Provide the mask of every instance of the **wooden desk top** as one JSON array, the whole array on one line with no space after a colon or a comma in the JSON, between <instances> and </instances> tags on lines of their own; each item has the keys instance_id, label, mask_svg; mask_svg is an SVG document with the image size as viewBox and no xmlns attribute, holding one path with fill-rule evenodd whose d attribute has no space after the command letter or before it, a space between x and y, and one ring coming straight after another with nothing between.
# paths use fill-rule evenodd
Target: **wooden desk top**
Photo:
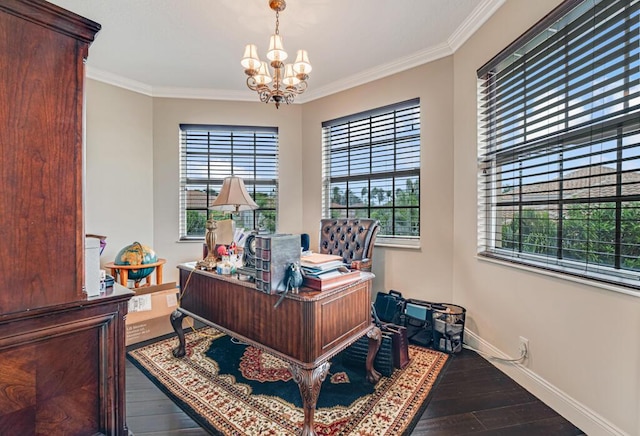
<instances>
[{"instance_id":1,"label":"wooden desk top","mask_svg":"<svg viewBox=\"0 0 640 436\"><path fill-rule=\"evenodd\" d=\"M302 301L313 301L329 297L344 290L345 289L373 279L375 275L369 272L361 271L359 279L345 285L334 288L328 290L320 291L306 287L301 287L298 293L287 292L285 298ZM215 278L216 279L255 290L258 292L255 288L255 283L251 281L238 279L236 274L228 275L222 275L212 271L203 270L196 268L196 262L189 262L178 265L179 269Z\"/></svg>"}]
</instances>

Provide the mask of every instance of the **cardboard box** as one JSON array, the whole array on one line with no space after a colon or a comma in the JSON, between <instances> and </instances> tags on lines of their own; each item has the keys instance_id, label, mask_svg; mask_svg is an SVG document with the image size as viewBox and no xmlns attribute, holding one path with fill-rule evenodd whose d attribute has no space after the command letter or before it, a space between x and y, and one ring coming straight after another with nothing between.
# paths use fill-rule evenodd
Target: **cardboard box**
<instances>
[{"instance_id":1,"label":"cardboard box","mask_svg":"<svg viewBox=\"0 0 640 436\"><path fill-rule=\"evenodd\" d=\"M163 284L133 289L136 295L129 300L128 313L126 320L126 346L147 340L170 333L174 331L170 322L170 315L178 306L178 299L179 289L176 288L176 282Z\"/></svg>"}]
</instances>

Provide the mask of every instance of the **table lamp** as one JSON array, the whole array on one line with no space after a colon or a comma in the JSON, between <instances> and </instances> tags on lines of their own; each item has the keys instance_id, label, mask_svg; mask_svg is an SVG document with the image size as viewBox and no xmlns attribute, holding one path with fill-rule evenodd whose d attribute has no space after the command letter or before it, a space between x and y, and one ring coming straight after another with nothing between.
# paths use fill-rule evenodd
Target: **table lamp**
<instances>
[{"instance_id":1,"label":"table lamp","mask_svg":"<svg viewBox=\"0 0 640 436\"><path fill-rule=\"evenodd\" d=\"M231 213L237 213L241 211L257 209L259 207L253 200L248 193L242 179L236 176L230 176L224 179L222 187L219 194L208 208ZM217 239L216 231L218 226L215 220L209 219L206 224L206 230L205 240L207 248L207 256L202 260L198 262L198 266L208 270L216 269L217 259L215 250Z\"/></svg>"},{"instance_id":2,"label":"table lamp","mask_svg":"<svg viewBox=\"0 0 640 436\"><path fill-rule=\"evenodd\" d=\"M241 211L257 209L259 206L255 203L246 190L243 180L239 177L235 176L230 176L224 179L222 188L219 194L209 208L219 210L226 212L235 213Z\"/></svg>"}]
</instances>

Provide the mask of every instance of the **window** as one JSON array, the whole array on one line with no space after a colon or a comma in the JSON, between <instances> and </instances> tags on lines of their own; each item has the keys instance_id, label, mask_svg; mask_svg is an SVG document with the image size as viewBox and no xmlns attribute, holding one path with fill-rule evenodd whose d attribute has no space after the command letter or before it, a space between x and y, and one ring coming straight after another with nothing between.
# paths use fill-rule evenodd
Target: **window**
<instances>
[{"instance_id":1,"label":"window","mask_svg":"<svg viewBox=\"0 0 640 436\"><path fill-rule=\"evenodd\" d=\"M203 238L205 233L205 223L208 217L216 219L228 219L230 216L218 211L208 210L208 206L216 197L222 186L224 177L235 175L242 178L250 195L259 206L257 210L242 212L232 215L237 227L248 229L262 228L275 233L277 218L278 175L278 128L260 127L202 125L190 125L182 124L180 128L181 145L180 176L180 239L196 239Z\"/></svg>"},{"instance_id":2,"label":"window","mask_svg":"<svg viewBox=\"0 0 640 436\"><path fill-rule=\"evenodd\" d=\"M479 254L582 277L640 289L640 2L615 0L566 2L478 71L480 95L478 117L480 130L479 161L479 187L480 205Z\"/></svg>"},{"instance_id":3,"label":"window","mask_svg":"<svg viewBox=\"0 0 640 436\"><path fill-rule=\"evenodd\" d=\"M378 219L381 223L380 238L411 239L417 240L420 235L420 197L419 193L420 179L420 113L419 98L323 123L323 216L328 217L354 217Z\"/></svg>"}]
</instances>

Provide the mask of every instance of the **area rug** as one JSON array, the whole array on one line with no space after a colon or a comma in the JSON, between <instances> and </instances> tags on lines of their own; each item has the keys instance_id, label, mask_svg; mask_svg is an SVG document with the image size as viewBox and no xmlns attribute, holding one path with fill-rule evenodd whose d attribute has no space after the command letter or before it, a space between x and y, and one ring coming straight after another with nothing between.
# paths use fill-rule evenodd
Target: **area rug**
<instances>
[{"instance_id":1,"label":"area rug","mask_svg":"<svg viewBox=\"0 0 640 436\"><path fill-rule=\"evenodd\" d=\"M180 359L172 357L172 350L179 343L176 337L160 340L154 343L129 348L127 357L179 406L206 430L215 435L294 435L302 427L303 417L302 402L297 384L293 381L285 362L274 356L236 341L211 327L187 333L187 355ZM410 364L406 368L394 371L390 377L382 377L374 387L366 381L364 368L355 368L343 363L340 353L332 359L329 372L321 388L315 415L315 430L320 435L408 435L426 407L430 393L447 361L448 355L429 349L409 345Z\"/></svg>"}]
</instances>

